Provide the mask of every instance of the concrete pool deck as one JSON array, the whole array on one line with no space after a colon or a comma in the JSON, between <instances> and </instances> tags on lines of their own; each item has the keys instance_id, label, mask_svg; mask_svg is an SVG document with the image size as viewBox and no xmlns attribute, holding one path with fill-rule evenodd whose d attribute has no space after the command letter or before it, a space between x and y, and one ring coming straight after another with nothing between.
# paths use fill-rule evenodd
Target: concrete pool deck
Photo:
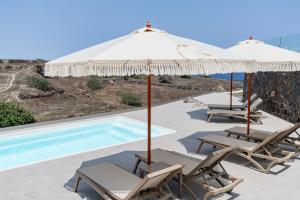
<instances>
[{"instance_id":1,"label":"concrete pool deck","mask_svg":"<svg viewBox=\"0 0 300 200\"><path fill-rule=\"evenodd\" d=\"M136 160L134 154L139 151L144 151L146 148L146 140L120 145L85 153L35 164L0 172L0 199L7 200L19 199L28 200L38 199L49 200L62 199L60 200L101 199L98 194L85 184L81 183L79 187L79 193L75 193L70 191L74 184L75 179L74 174L77 168L105 161L110 161L116 163L129 170L133 169ZM153 106L152 119L153 123L160 126L176 130L176 133L152 139L152 148L160 147L164 149L173 150L197 157L204 158L207 153L213 151L210 146L204 146L203 155L195 155L196 149L199 142L195 139L199 136L214 133L222 134L222 130L236 125L245 126L245 123L222 119L212 119L211 123L206 123L206 109L200 109L192 103L185 103L182 100L154 107ZM218 199L264 200L291 199L291 200L300 198L299 182L300 174L300 162L297 158L295 161L287 163L287 167L281 166L277 166L273 168L271 174L264 174L254 169L234 163L238 158L232 156L222 163L231 175L244 179L244 181L234 189L233 194L229 194L221 195ZM263 125L252 125L253 128L272 131L284 128L292 124L264 112L265 119L263 119ZM228 95L223 93L214 93L197 97L198 100L204 103L228 103L229 99ZM146 110L142 109L124 113L120 113L107 116L108 117L117 116L121 115L146 122ZM193 188L197 190L200 200L203 193L200 187L193 185ZM234 103L239 103L239 99L234 97ZM183 199L189 199L189 195L185 195ZM244 160L243 164L248 164Z\"/></svg>"}]
</instances>

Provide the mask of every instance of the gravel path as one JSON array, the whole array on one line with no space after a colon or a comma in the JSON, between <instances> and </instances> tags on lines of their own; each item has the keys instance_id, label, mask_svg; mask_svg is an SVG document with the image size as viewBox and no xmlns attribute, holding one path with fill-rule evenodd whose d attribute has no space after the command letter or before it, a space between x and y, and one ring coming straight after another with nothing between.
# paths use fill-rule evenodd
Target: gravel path
<instances>
[{"instance_id":1,"label":"gravel path","mask_svg":"<svg viewBox=\"0 0 300 200\"><path fill-rule=\"evenodd\" d=\"M2 93L8 90L12 87L15 80L16 75L27 70L32 68L34 66L30 66L32 67L29 67L25 69L18 71L12 74L11 73L11 78L9 82L5 88L1 90L0 89L0 93Z\"/></svg>"}]
</instances>

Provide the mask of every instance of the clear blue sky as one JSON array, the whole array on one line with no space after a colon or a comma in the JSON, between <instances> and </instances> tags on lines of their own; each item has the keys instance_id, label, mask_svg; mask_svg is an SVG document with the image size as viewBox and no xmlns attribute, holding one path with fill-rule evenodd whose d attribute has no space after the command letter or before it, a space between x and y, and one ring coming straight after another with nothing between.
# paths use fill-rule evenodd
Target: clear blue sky
<instances>
[{"instance_id":1,"label":"clear blue sky","mask_svg":"<svg viewBox=\"0 0 300 200\"><path fill-rule=\"evenodd\" d=\"M300 33L299 21L300 17L300 0L176 0L153 0L149 1L137 0L15 0L0 0L0 58L26 58L34 59L38 58L51 59L65 55L72 52L128 33L145 25L145 22L150 19L154 27L163 29L171 33L223 47L227 47L237 42L246 39L250 33L256 38L262 40L279 36Z\"/></svg>"}]
</instances>

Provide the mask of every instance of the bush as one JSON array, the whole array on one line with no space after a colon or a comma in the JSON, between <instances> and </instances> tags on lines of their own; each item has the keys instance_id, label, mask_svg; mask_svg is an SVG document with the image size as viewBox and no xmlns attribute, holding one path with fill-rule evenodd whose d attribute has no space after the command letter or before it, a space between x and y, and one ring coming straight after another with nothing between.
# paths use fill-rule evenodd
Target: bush
<instances>
[{"instance_id":1,"label":"bush","mask_svg":"<svg viewBox=\"0 0 300 200\"><path fill-rule=\"evenodd\" d=\"M42 65L36 65L35 68L36 73L37 73L43 76L44 74L44 69Z\"/></svg>"},{"instance_id":2,"label":"bush","mask_svg":"<svg viewBox=\"0 0 300 200\"><path fill-rule=\"evenodd\" d=\"M38 89L44 91L48 91L53 89L51 82L50 83L47 79L34 76L31 76L27 77L27 85L30 87Z\"/></svg>"},{"instance_id":3,"label":"bush","mask_svg":"<svg viewBox=\"0 0 300 200\"><path fill-rule=\"evenodd\" d=\"M122 103L127 105L139 107L142 106L142 101L141 97L136 94L137 93L131 92L124 92L123 94L123 92L120 94Z\"/></svg>"},{"instance_id":4,"label":"bush","mask_svg":"<svg viewBox=\"0 0 300 200\"><path fill-rule=\"evenodd\" d=\"M8 102L0 101L0 128L2 128L12 126L21 125L35 122L35 120L32 114L21 107L17 104L12 102Z\"/></svg>"},{"instance_id":5,"label":"bush","mask_svg":"<svg viewBox=\"0 0 300 200\"><path fill-rule=\"evenodd\" d=\"M141 74L137 75L136 74L129 76L134 79L140 79L141 80L146 79L146 75Z\"/></svg>"},{"instance_id":6,"label":"bush","mask_svg":"<svg viewBox=\"0 0 300 200\"><path fill-rule=\"evenodd\" d=\"M164 75L163 76L159 76L159 82L162 83L169 83L169 84L173 82L173 77L172 76Z\"/></svg>"},{"instance_id":7,"label":"bush","mask_svg":"<svg viewBox=\"0 0 300 200\"><path fill-rule=\"evenodd\" d=\"M98 90L103 88L104 87L104 83L103 83L102 79L101 79L97 76L91 76L88 81L87 86L92 90Z\"/></svg>"},{"instance_id":8,"label":"bush","mask_svg":"<svg viewBox=\"0 0 300 200\"><path fill-rule=\"evenodd\" d=\"M193 77L190 75L183 75L179 77L182 77L180 78L190 79Z\"/></svg>"}]
</instances>

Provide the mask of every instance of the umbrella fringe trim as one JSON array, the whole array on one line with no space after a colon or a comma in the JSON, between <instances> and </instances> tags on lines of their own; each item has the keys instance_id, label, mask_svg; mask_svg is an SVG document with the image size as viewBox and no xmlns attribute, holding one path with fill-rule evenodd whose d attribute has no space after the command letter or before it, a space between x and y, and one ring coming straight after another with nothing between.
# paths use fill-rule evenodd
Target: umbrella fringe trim
<instances>
[{"instance_id":1,"label":"umbrella fringe trim","mask_svg":"<svg viewBox=\"0 0 300 200\"><path fill-rule=\"evenodd\" d=\"M136 74L142 74L149 75L147 74L160 75L207 75L219 73L251 72L251 66L253 69L253 63L249 62L243 62L211 60L205 61L201 60L191 61L178 61L178 60L170 62L171 61L155 61L151 60L150 67L146 62L142 62L126 61L126 63L122 62L99 62L77 63L66 63L58 64L46 63L44 68L44 72L45 76L52 77L66 77L71 76L75 77L95 75L100 76L128 76Z\"/></svg>"},{"instance_id":2,"label":"umbrella fringe trim","mask_svg":"<svg viewBox=\"0 0 300 200\"><path fill-rule=\"evenodd\" d=\"M284 63L252 62L241 62L212 60L206 61L201 60L189 61L156 61L151 60L150 66L144 62L131 61L121 62L99 62L55 64L46 63L44 70L45 76L52 77L66 77L70 76L75 77L95 75L100 76L127 76L140 74L167 75L209 75L219 73L255 73L260 71L265 72L272 71L283 72L300 71L300 63L288 62Z\"/></svg>"}]
</instances>

